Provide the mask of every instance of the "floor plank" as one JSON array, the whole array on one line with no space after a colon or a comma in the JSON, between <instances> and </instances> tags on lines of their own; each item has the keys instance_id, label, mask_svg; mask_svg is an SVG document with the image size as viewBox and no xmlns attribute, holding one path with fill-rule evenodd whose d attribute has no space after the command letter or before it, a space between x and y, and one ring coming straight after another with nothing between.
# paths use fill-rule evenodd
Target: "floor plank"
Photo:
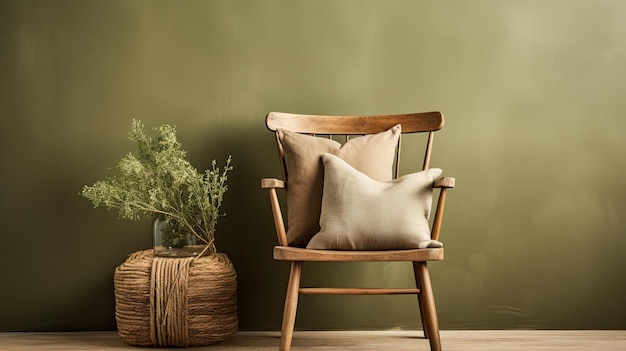
<instances>
[{"instance_id":1,"label":"floor plank","mask_svg":"<svg viewBox=\"0 0 626 351\"><path fill-rule=\"evenodd\" d=\"M626 331L621 330L605 331L544 331L509 330L505 331L441 331L443 350L448 351L512 351L525 350L576 351L591 350L620 351L626 350ZM410 350L414 351L429 350L428 341L420 337L420 333L413 331L295 331L292 351L328 351L332 350L355 351L393 350L398 351ZM123 342L115 332L42 333L5 333L0 333L0 350L23 351L29 350L40 351L57 351L61 350L76 351L114 351L139 349ZM245 351L274 351L278 348L280 332L238 332L226 341L210 346L192 348L198 351L232 350ZM178 348L162 348L158 350L181 350Z\"/></svg>"}]
</instances>

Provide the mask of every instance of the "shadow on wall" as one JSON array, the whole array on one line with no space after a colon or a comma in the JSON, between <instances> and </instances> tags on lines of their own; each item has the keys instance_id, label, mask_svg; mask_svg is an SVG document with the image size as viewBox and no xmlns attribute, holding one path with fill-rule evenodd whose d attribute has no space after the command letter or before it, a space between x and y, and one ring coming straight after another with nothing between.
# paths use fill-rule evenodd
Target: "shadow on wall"
<instances>
[{"instance_id":1,"label":"shadow on wall","mask_svg":"<svg viewBox=\"0 0 626 351\"><path fill-rule=\"evenodd\" d=\"M229 189L225 196L222 209L227 215L219 220L216 231L216 245L218 250L227 254L233 263L238 275L238 295L239 325L240 329L275 330L280 328L284 291L287 281L288 266L273 260L272 255L273 246L277 243L267 191L260 188L260 179L264 177L277 177L280 173L273 135L265 128L264 121L261 117L258 123L235 130L227 130L197 145L202 150L210 150L211 155L203 160L206 164L197 163L197 169L206 169L210 167L210 161L215 158L218 166L224 163L228 154L233 158L233 169L228 176Z\"/></svg>"},{"instance_id":2,"label":"shadow on wall","mask_svg":"<svg viewBox=\"0 0 626 351\"><path fill-rule=\"evenodd\" d=\"M229 153L233 158L233 169L228 178L229 187L222 209L228 215L219 221L216 236L216 245L219 251L226 253L232 261L238 274L238 291L239 325L241 330L280 330L283 306L289 268L288 263L273 261L272 251L277 242L267 189L260 189L260 179L267 177L281 178L274 135L265 128L263 117L257 123L239 130L225 130L220 134L197 145L202 150L210 150L211 155L200 162L191 161L200 169L209 168L211 159L216 158L217 164L222 164ZM341 297L328 297L304 298L299 308L299 317L296 327L302 329L336 328L341 329L371 329L395 327L406 327L413 329L419 325L418 306L413 296L403 297L359 297L348 300ZM326 263L306 266L302 284L312 286L321 284L357 286L401 286L412 287L414 283L410 264L396 263L345 264ZM283 213L286 214L284 192L279 192Z\"/></svg>"}]
</instances>

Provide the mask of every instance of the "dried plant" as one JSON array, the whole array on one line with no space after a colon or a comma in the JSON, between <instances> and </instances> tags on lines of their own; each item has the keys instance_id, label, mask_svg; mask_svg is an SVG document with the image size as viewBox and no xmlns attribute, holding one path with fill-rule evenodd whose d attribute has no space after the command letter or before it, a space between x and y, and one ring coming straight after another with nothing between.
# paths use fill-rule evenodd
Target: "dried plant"
<instances>
[{"instance_id":1,"label":"dried plant","mask_svg":"<svg viewBox=\"0 0 626 351\"><path fill-rule=\"evenodd\" d=\"M138 220L147 217L165 222L164 241L175 243L188 233L192 233L203 243L207 245L207 251L210 255L216 252L214 241L215 228L218 218L225 215L219 212L227 186L227 174L232 168L230 155L222 169L216 166L216 160L212 161L211 168L201 173L186 160L186 153L177 140L175 127L164 125L154 129L159 135L154 139L144 134L144 127L140 121L133 120L129 138L137 145L138 154L130 153L123 157L107 179L97 182L92 186L85 186L80 194L93 202L94 207L103 206L118 210L120 218Z\"/></svg>"}]
</instances>

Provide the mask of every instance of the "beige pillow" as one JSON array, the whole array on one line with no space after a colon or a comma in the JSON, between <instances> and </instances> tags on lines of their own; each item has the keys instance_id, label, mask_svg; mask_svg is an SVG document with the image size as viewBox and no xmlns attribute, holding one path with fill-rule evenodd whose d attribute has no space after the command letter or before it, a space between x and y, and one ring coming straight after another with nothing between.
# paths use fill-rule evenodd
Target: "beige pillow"
<instances>
[{"instance_id":1,"label":"beige pillow","mask_svg":"<svg viewBox=\"0 0 626 351\"><path fill-rule=\"evenodd\" d=\"M431 240L428 220L432 201L432 187L434 178L441 174L442 169L430 169L416 173L406 175L397 179L385 182L376 181L355 169L339 158L330 154L325 154L322 159L324 167L324 187L320 222L321 230L312 238L307 246L308 249L367 250L411 249L444 246L440 242Z\"/></svg>"},{"instance_id":2,"label":"beige pillow","mask_svg":"<svg viewBox=\"0 0 626 351\"><path fill-rule=\"evenodd\" d=\"M309 241L320 229L319 224L323 186L323 169L321 157L324 153L331 153L343 159L359 171L378 181L385 181L394 178L392 169L394 162L396 148L401 131L401 126L397 125L386 131L376 134L352 138L343 145L334 140L296 133L286 130L279 130L278 134L287 159L288 169L287 200L287 237L290 246L305 246Z\"/></svg>"}]
</instances>

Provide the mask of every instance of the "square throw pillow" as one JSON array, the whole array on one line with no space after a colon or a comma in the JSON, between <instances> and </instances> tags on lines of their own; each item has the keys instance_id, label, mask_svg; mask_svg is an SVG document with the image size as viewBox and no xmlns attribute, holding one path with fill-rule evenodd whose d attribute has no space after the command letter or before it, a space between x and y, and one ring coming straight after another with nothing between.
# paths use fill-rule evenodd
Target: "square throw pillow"
<instances>
[{"instance_id":1,"label":"square throw pillow","mask_svg":"<svg viewBox=\"0 0 626 351\"><path fill-rule=\"evenodd\" d=\"M388 130L377 134L352 138L343 145L336 141L329 139L296 133L286 130L278 130L278 135L284 150L288 166L287 199L287 235L289 246L305 246L313 236L320 230L319 223L322 198L324 173L321 158L324 153L331 153L344 160L357 170L378 181L386 181L393 178L393 167L396 149L401 131L401 125L396 125Z\"/></svg>"},{"instance_id":2,"label":"square throw pillow","mask_svg":"<svg viewBox=\"0 0 626 351\"><path fill-rule=\"evenodd\" d=\"M324 184L320 224L321 230L309 241L307 249L364 250L386 250L443 247L442 243L431 239L428 220L432 203L432 192L433 180L442 173L441 169L431 169L406 175L394 180L383 182L375 180L360 172L336 156L325 153L322 158L324 167Z\"/></svg>"}]
</instances>

